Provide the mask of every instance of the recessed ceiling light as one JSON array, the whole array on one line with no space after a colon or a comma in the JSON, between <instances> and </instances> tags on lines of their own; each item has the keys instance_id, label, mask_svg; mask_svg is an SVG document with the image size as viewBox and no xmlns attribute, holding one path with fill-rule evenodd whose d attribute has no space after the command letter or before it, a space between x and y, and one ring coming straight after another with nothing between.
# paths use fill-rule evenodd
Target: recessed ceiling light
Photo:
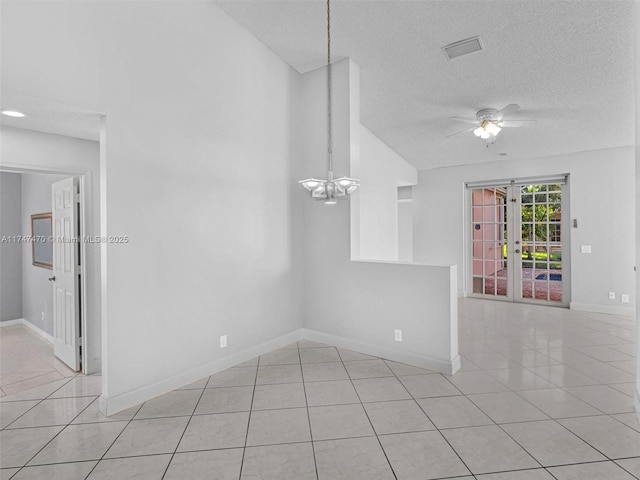
<instances>
[{"instance_id":1,"label":"recessed ceiling light","mask_svg":"<svg viewBox=\"0 0 640 480\"><path fill-rule=\"evenodd\" d=\"M22 112L10 110L2 110L1 113L6 116L17 118L21 118L25 117L25 113L24 115Z\"/></svg>"},{"instance_id":2,"label":"recessed ceiling light","mask_svg":"<svg viewBox=\"0 0 640 480\"><path fill-rule=\"evenodd\" d=\"M445 54L449 60L461 56L483 50L483 47L479 36L474 37L459 41L442 47Z\"/></svg>"}]
</instances>

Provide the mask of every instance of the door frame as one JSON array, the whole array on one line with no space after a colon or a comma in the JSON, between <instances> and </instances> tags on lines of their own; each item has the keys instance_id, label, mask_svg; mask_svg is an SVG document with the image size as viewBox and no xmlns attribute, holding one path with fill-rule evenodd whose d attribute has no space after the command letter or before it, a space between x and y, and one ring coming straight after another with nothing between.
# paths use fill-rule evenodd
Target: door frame
<instances>
[{"instance_id":1,"label":"door frame","mask_svg":"<svg viewBox=\"0 0 640 480\"><path fill-rule=\"evenodd\" d=\"M0 172L27 174L40 174L57 175L62 178L77 177L79 186L80 212L80 222L79 237L82 239L87 237L87 222L91 209L87 208L86 200L91 197L88 190L93 183L92 173L90 170L68 169L60 169L52 167L15 165L0 162ZM87 310L87 285L86 242L80 241L80 265L81 275L79 286L82 293L80 297L80 305L82 340L82 352L81 373L86 375L90 373L94 373L96 369L91 360L90 349L87 334L91 329L88 321ZM98 304L97 312L103 311ZM97 303L101 303L101 298L96 298Z\"/></svg>"},{"instance_id":2,"label":"door frame","mask_svg":"<svg viewBox=\"0 0 640 480\"><path fill-rule=\"evenodd\" d=\"M566 308L570 308L571 298L571 230L570 207L570 173L554 175L544 175L528 177L514 177L506 179L500 179L483 181L463 182L464 193L463 198L464 205L463 212L463 239L464 296L466 297L515 303L528 304ZM522 298L517 299L516 292L512 292L511 298L507 295L503 297L496 295L490 298L484 295L473 293L473 247L471 225L472 205L472 189L481 188L511 187L515 185L544 184L553 183L552 179L563 179L561 206L563 214L561 223L562 227L562 273L563 277L562 288L562 302L554 302ZM509 238L507 247L510 255L514 232L509 232ZM517 269L515 265L511 268L515 275Z\"/></svg>"}]
</instances>

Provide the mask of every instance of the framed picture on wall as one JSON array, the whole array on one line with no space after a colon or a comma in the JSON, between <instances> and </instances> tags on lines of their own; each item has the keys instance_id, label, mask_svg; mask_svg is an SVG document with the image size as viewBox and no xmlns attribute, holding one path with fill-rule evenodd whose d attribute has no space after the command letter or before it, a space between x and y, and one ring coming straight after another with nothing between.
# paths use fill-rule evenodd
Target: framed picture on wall
<instances>
[{"instance_id":1,"label":"framed picture on wall","mask_svg":"<svg viewBox=\"0 0 640 480\"><path fill-rule=\"evenodd\" d=\"M53 269L53 253L52 230L52 212L36 214L31 215L31 232L32 254L32 262L34 266L50 269Z\"/></svg>"}]
</instances>

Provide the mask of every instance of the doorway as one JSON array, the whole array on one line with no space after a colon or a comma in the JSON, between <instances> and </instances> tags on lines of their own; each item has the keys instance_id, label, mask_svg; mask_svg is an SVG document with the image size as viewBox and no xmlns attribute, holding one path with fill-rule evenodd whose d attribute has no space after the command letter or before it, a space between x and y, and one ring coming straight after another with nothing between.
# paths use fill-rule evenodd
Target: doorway
<instances>
[{"instance_id":1,"label":"doorway","mask_svg":"<svg viewBox=\"0 0 640 480\"><path fill-rule=\"evenodd\" d=\"M522 303L532 303L559 306L568 306L570 301L570 280L568 222L568 193L567 175L558 177L512 180L479 184L467 184L467 194L469 209L469 252L468 271L470 296Z\"/></svg>"},{"instance_id":2,"label":"doorway","mask_svg":"<svg viewBox=\"0 0 640 480\"><path fill-rule=\"evenodd\" d=\"M92 237L86 233L93 231L88 228L92 223L93 210L87 207L91 194L91 172L76 172L51 169L5 166L0 164L0 174L21 186L18 194L19 202L13 202L20 210L17 214L16 239L30 228L21 222L30 219L33 213L49 212L51 228L48 238L33 237L31 243L37 242L39 246L50 245L52 264L46 268L32 265L32 247L22 249L22 244L17 244L24 253L18 253L22 260L18 268L22 295L20 299L21 311L15 319L2 321L2 326L23 325L35 332L49 343L56 358L55 367L65 376L69 371L90 374L101 372L99 342L100 323L93 313L95 294L91 292L88 283L97 277L95 254L98 246L81 240ZM63 220L56 205L73 204L72 222L56 222L56 218ZM70 182L72 189L55 196L55 188L63 189L65 182ZM93 255L91 268L86 259ZM57 288L70 283L72 288ZM70 275L72 280L64 279ZM3 283L3 292L7 286Z\"/></svg>"}]
</instances>

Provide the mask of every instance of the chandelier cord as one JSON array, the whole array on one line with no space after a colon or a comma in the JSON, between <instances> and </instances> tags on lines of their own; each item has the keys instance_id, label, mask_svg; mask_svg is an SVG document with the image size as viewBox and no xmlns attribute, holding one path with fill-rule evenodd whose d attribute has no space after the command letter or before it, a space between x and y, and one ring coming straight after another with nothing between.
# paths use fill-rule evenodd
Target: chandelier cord
<instances>
[{"instance_id":1,"label":"chandelier cord","mask_svg":"<svg viewBox=\"0 0 640 480\"><path fill-rule=\"evenodd\" d=\"M328 164L328 168L331 176L333 171L332 146L332 90L331 86L332 82L331 48L330 14L330 0L327 0L327 100L327 142Z\"/></svg>"}]
</instances>

